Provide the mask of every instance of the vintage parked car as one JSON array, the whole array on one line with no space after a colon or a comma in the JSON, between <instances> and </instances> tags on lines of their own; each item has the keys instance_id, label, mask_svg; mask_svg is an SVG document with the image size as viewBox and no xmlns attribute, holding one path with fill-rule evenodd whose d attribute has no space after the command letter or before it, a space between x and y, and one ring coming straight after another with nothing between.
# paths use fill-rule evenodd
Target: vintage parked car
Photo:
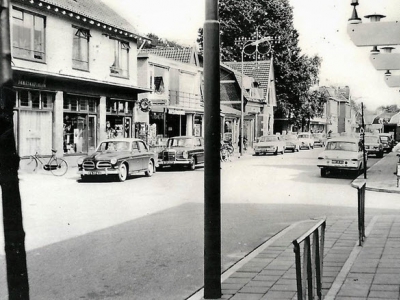
<instances>
[{"instance_id":1,"label":"vintage parked car","mask_svg":"<svg viewBox=\"0 0 400 300\"><path fill-rule=\"evenodd\" d=\"M303 133L299 133L297 136L300 142L300 149L306 148L309 149L313 149L314 145L314 138L313 138L311 133L309 132L301 132Z\"/></svg>"},{"instance_id":2,"label":"vintage parked car","mask_svg":"<svg viewBox=\"0 0 400 300\"><path fill-rule=\"evenodd\" d=\"M195 170L196 165L203 164L204 162L204 139L200 137L188 136L176 136L168 139L167 143L166 148L159 152L158 157L158 162L160 167L167 166L172 166L177 165L188 166L191 170Z\"/></svg>"},{"instance_id":3,"label":"vintage parked car","mask_svg":"<svg viewBox=\"0 0 400 300\"><path fill-rule=\"evenodd\" d=\"M325 148L318 156L318 161L317 165L320 169L321 177L325 177L328 171L338 170L353 171L357 172L358 174L362 172L366 166L364 166L364 159L362 143L361 144L360 139L354 138L342 137L338 137L327 140ZM367 157L364 158L367 160Z\"/></svg>"},{"instance_id":4,"label":"vintage parked car","mask_svg":"<svg viewBox=\"0 0 400 300\"><path fill-rule=\"evenodd\" d=\"M258 142L254 143L254 147L255 155L265 154L270 153L274 153L272 154L276 155L279 153L284 154L285 150L286 143L285 142L282 138L281 136L273 135L268 135L266 136L261 136L258 141Z\"/></svg>"},{"instance_id":5,"label":"vintage parked car","mask_svg":"<svg viewBox=\"0 0 400 300\"><path fill-rule=\"evenodd\" d=\"M384 151L389 152L391 152L393 148L395 145L394 140L392 134L388 133L379 133L379 135L381 142L382 142Z\"/></svg>"},{"instance_id":6,"label":"vintage parked car","mask_svg":"<svg viewBox=\"0 0 400 300\"><path fill-rule=\"evenodd\" d=\"M285 143L285 150L291 150L292 152L299 151L300 149L300 142L295 134L288 134L287 135L283 135L282 138L284 139Z\"/></svg>"},{"instance_id":7,"label":"vintage parked car","mask_svg":"<svg viewBox=\"0 0 400 300\"><path fill-rule=\"evenodd\" d=\"M319 146L320 147L324 147L327 139L325 134L323 133L314 133L312 134L314 141L313 147Z\"/></svg>"},{"instance_id":8,"label":"vintage parked car","mask_svg":"<svg viewBox=\"0 0 400 300\"><path fill-rule=\"evenodd\" d=\"M365 151L366 149L368 155L372 155L373 153L377 157L383 158L384 149L380 139L378 135L368 135L366 134L364 138L365 142Z\"/></svg>"},{"instance_id":9,"label":"vintage parked car","mask_svg":"<svg viewBox=\"0 0 400 300\"><path fill-rule=\"evenodd\" d=\"M157 157L155 153L149 150L148 145L142 140L134 138L117 138L113 139L108 139L101 142L94 153L88 156L80 158L78 161L78 173L81 174L81 179L85 180L95 176L105 176L114 175L118 180L122 182L126 180L128 176L135 173L144 172L147 177L152 176L156 169L157 164Z\"/></svg>"}]
</instances>

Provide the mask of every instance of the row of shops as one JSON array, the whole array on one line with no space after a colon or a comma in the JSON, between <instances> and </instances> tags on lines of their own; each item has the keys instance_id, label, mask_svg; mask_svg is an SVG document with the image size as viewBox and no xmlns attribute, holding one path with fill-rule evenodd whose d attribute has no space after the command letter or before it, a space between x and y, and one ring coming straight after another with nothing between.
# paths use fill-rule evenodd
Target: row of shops
<instances>
[{"instance_id":1,"label":"row of shops","mask_svg":"<svg viewBox=\"0 0 400 300\"><path fill-rule=\"evenodd\" d=\"M132 94L132 88L125 88L117 87L85 81L63 79L48 77L41 77L35 74L28 75L15 72L14 78L16 95L16 103L14 111L14 127L18 151L21 157L30 155L37 152L43 155L51 154L51 148L65 155L80 155L93 152L100 141L107 138L128 137L136 137L145 140L150 146L155 147L163 145L168 137L181 135L204 136L204 109L191 110L165 105L152 107L143 111L140 104L143 99L136 99L140 92L147 92L137 89ZM221 138L237 144L240 133L240 111L230 108L221 110ZM244 130L244 135L250 142L262 134L263 118L261 112L252 114L245 113Z\"/></svg>"}]
</instances>

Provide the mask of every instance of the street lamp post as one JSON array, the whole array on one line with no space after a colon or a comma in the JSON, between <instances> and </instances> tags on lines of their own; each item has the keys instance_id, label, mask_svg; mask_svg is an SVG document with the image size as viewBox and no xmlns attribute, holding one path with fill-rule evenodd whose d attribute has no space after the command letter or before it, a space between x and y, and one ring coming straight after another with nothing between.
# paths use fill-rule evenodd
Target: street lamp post
<instances>
[{"instance_id":1,"label":"street lamp post","mask_svg":"<svg viewBox=\"0 0 400 300\"><path fill-rule=\"evenodd\" d=\"M257 34L256 39L243 39L245 38L235 40L235 44L242 44L241 57L241 101L240 99L241 107L241 115L240 138L240 158L243 154L244 143L244 94L243 90L244 78L244 56L246 47L251 46L256 46L256 50L251 53L245 53L248 55L254 55L254 53L257 58L258 53L260 53L258 49L258 45L265 42L269 43L275 39L270 36L258 39L258 27L257 30ZM271 52L271 44L267 53L263 53L265 56Z\"/></svg>"}]
</instances>

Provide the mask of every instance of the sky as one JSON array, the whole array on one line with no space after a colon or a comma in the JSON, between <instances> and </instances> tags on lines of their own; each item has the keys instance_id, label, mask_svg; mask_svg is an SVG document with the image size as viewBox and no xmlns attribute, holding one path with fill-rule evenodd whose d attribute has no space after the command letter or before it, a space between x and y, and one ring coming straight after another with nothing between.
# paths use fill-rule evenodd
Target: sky
<instances>
[{"instance_id":1,"label":"sky","mask_svg":"<svg viewBox=\"0 0 400 300\"><path fill-rule=\"evenodd\" d=\"M368 109L373 110L382 105L400 104L400 88L389 88L384 81L384 71L377 71L369 61L371 47L358 47L353 44L347 33L347 24L352 12L351 0L289 0L293 8L294 26L300 34L299 43L302 53L310 56L317 55L322 58L322 62L320 74L320 85L331 86L350 86L352 98L356 101L364 103ZM102 0L135 26L141 34L153 33L162 38L173 40L186 45L195 45L198 29L204 25L205 5L206 0ZM363 17L368 14L377 13L387 16L381 21L397 21L400 17L400 11L396 0L361 0L357 10L359 16L366 22L370 22Z\"/></svg>"}]
</instances>

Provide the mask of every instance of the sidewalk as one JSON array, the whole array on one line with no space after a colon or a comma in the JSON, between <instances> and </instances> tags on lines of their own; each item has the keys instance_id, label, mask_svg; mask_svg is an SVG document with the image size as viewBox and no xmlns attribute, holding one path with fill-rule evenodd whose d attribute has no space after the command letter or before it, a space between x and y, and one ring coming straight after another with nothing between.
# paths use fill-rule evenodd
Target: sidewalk
<instances>
[{"instance_id":1,"label":"sidewalk","mask_svg":"<svg viewBox=\"0 0 400 300\"><path fill-rule=\"evenodd\" d=\"M326 231L324 253L322 287L323 298L327 300L348 300L400 299L400 261L399 257L400 249L400 215L391 216L367 216L365 221L366 227L366 238L362 247L358 246L358 224L357 215L351 218L329 217L326 222ZM250 300L297 299L297 293L294 255L292 241L300 236L315 224L319 220L307 220L292 224L249 254L222 275L222 299L239 300ZM367 171L366 190L391 193L400 193L400 188L397 187L395 171L397 160L396 153L391 152ZM203 289L192 296L187 300L198 300L203 299ZM363 174L352 182L353 188L365 180Z\"/></svg>"}]
</instances>

